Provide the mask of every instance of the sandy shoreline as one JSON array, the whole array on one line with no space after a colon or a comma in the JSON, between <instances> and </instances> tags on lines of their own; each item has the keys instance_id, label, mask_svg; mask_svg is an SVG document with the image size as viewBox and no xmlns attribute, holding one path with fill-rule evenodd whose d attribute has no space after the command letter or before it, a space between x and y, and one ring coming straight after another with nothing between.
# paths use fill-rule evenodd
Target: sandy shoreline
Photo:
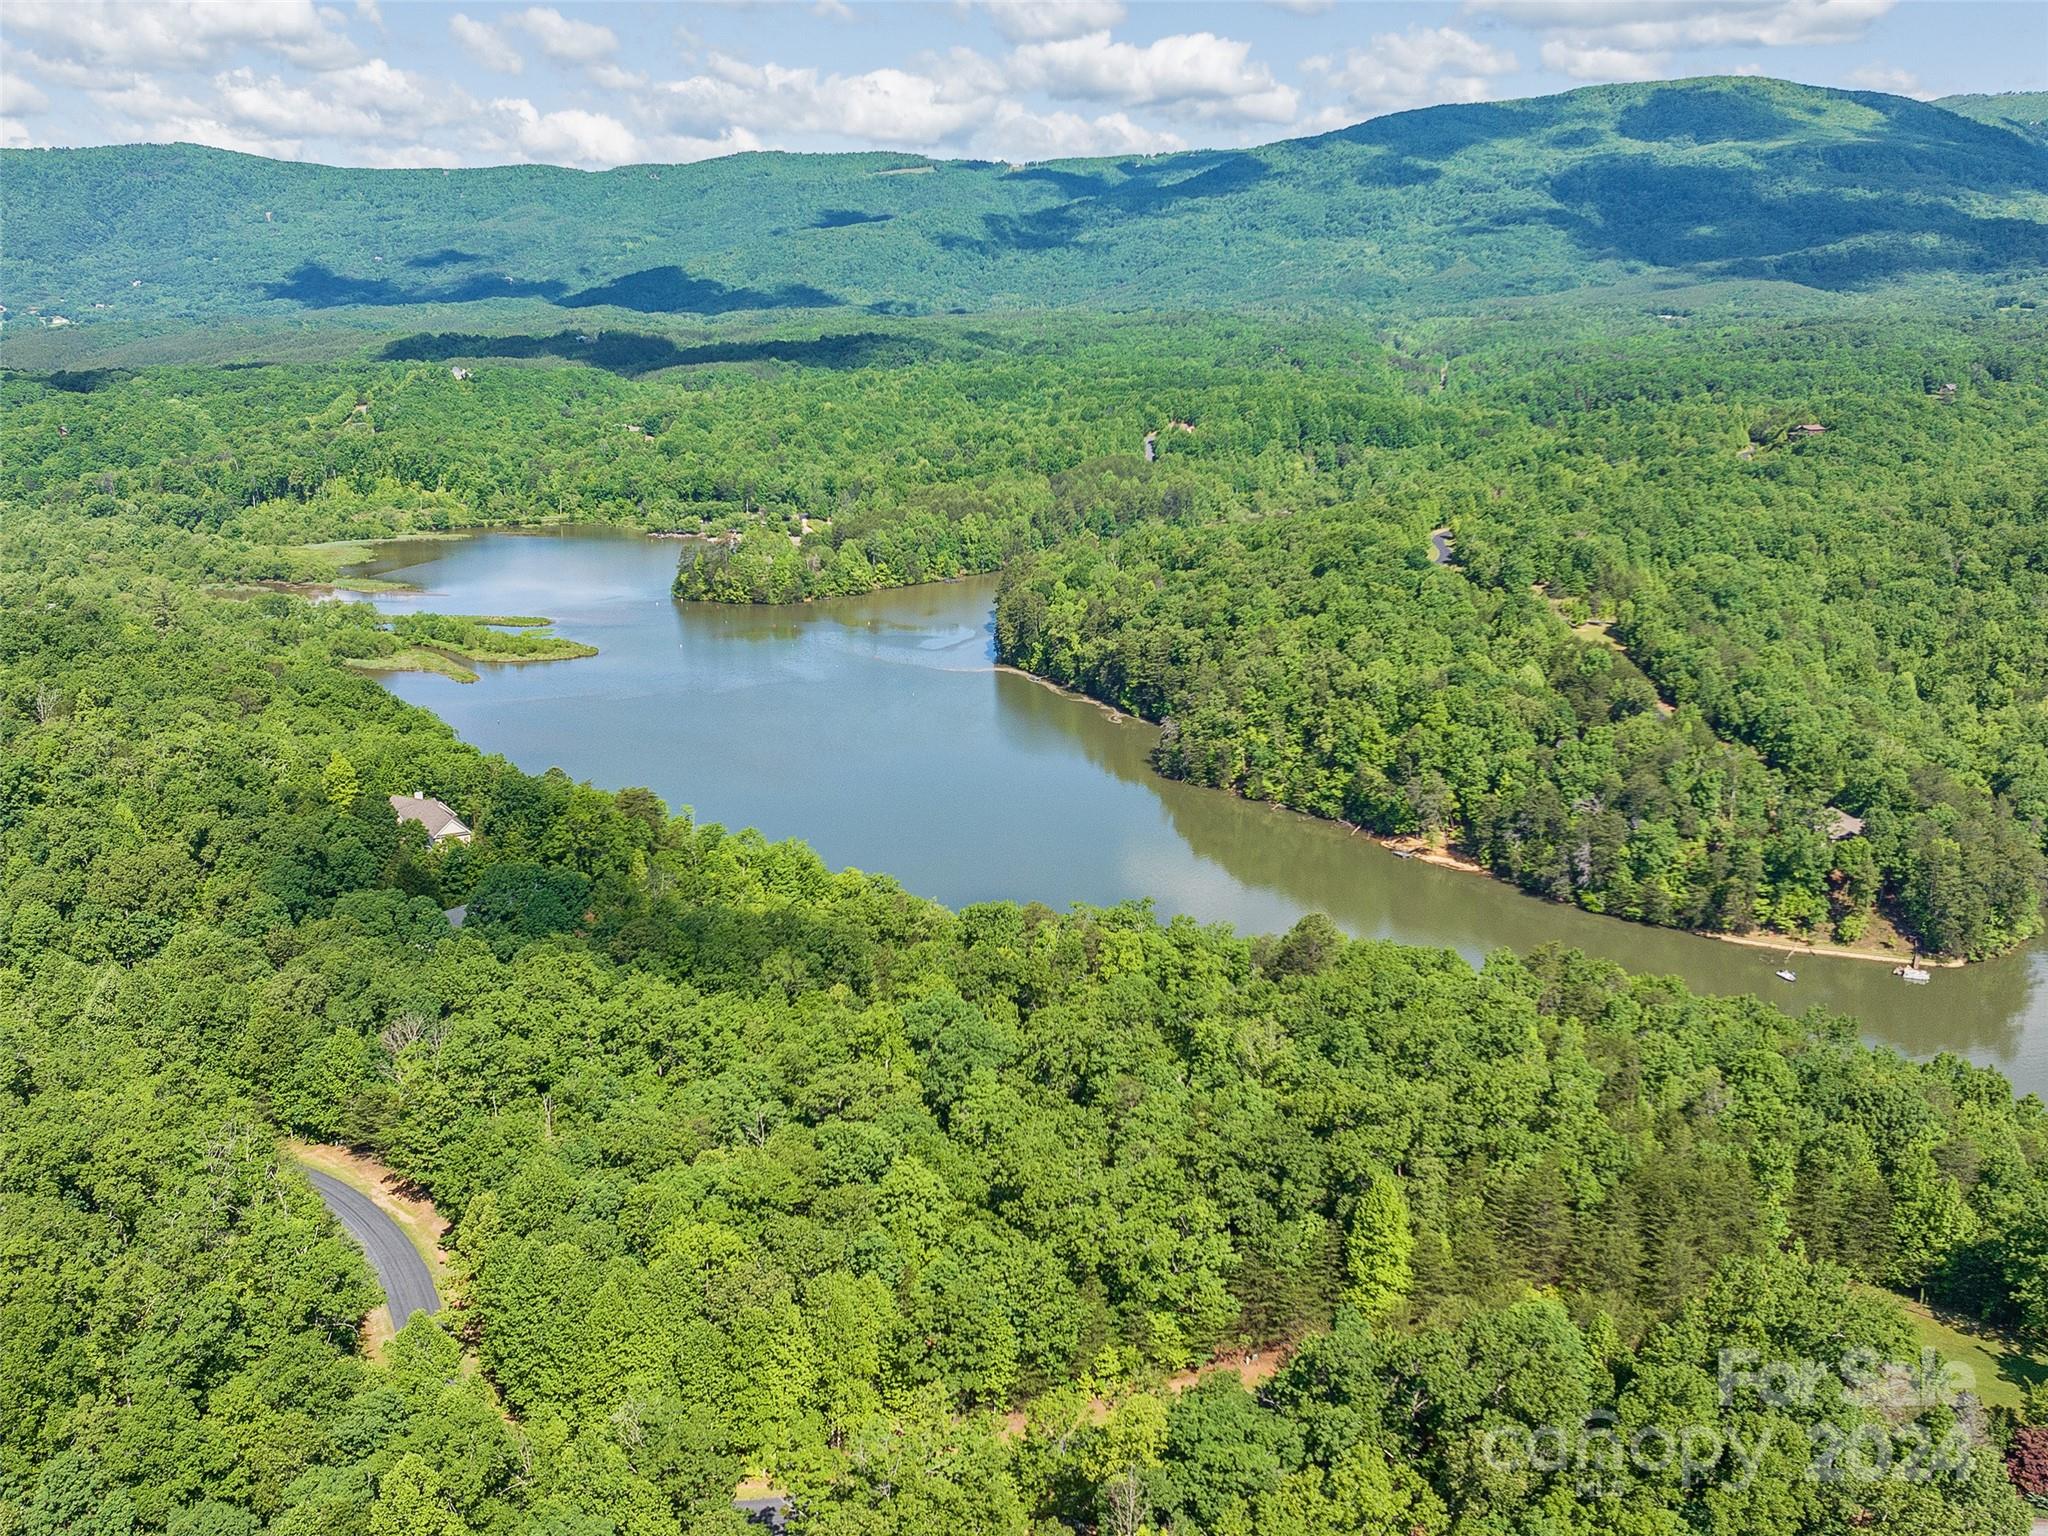
<instances>
[{"instance_id":1,"label":"sandy shoreline","mask_svg":"<svg viewBox=\"0 0 2048 1536\"><path fill-rule=\"evenodd\" d=\"M1925 957L1909 948L1878 948L1830 943L1762 930L1746 934L1671 927L1668 931L1758 950L1886 964L1895 968L1911 963L1926 969L1960 969L1970 964L1967 960ZM1439 847L1413 834L1387 836L1337 818L1319 816L1279 802L1269 802L1272 808L1344 828L1402 858L1491 879L1515 889L1481 862L1451 848ZM995 662L991 670L1015 675L1057 694L1088 704L1117 724L1136 723L1159 729L1158 725L1094 697L1008 663ZM564 524L526 524L437 533L429 536L454 540L488 532L513 532ZM978 571L878 590L897 591L916 586L942 586L996 575ZM625 529L647 539L702 537L675 533ZM794 604L748 606L805 606L822 600L808 596ZM417 534L357 543L383 543ZM516 658L521 661L572 658ZM1533 901L1546 899L1523 890ZM1611 918L1620 924L1634 921L1627 918Z\"/></svg>"},{"instance_id":2,"label":"sandy shoreline","mask_svg":"<svg viewBox=\"0 0 2048 1536\"><path fill-rule=\"evenodd\" d=\"M1132 723L1151 725L1140 716L1123 711L1106 702L1059 684L1050 679L1009 664L996 662L990 670L1019 677L1058 695L1095 708L1116 723Z\"/></svg>"},{"instance_id":3,"label":"sandy shoreline","mask_svg":"<svg viewBox=\"0 0 2048 1536\"><path fill-rule=\"evenodd\" d=\"M1833 944L1765 931L1743 934L1674 927L1664 930L1742 947L1798 955L1882 963L1896 968L1911 963L1926 969L1962 969L1970 961L1929 957L1908 949L1884 949ZM1540 902L1545 898L1510 885L1479 861L1448 847L1439 847L1416 835L1383 835L1339 818L1323 817L1277 802L1266 802L1271 808L1344 829L1400 857L1493 880ZM1107 703L1011 664L995 663L993 670L1019 676L1055 693L1092 706L1116 721L1152 724ZM1633 919L1593 913L1616 923L1655 928L1660 925L1635 924Z\"/></svg>"}]
</instances>

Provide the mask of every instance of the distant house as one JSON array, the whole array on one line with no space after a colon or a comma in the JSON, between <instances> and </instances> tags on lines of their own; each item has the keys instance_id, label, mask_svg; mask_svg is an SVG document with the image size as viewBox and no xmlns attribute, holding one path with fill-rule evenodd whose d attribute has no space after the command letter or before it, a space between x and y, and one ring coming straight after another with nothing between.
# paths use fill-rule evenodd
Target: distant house
<instances>
[{"instance_id":1,"label":"distant house","mask_svg":"<svg viewBox=\"0 0 2048 1536\"><path fill-rule=\"evenodd\" d=\"M467 843L473 836L472 830L442 801L416 793L409 795L390 795L389 802L399 823L414 822L420 824L434 845L448 839Z\"/></svg>"},{"instance_id":2,"label":"distant house","mask_svg":"<svg viewBox=\"0 0 2048 1536\"><path fill-rule=\"evenodd\" d=\"M1828 836L1833 842L1862 835L1865 829L1864 819L1830 806L1826 811Z\"/></svg>"},{"instance_id":3,"label":"distant house","mask_svg":"<svg viewBox=\"0 0 2048 1536\"><path fill-rule=\"evenodd\" d=\"M452 366L450 370L452 377L458 381L471 379L472 375L471 370L458 366Z\"/></svg>"},{"instance_id":4,"label":"distant house","mask_svg":"<svg viewBox=\"0 0 2048 1536\"><path fill-rule=\"evenodd\" d=\"M1816 423L1799 424L1792 429L1793 433L1810 436L1816 436L1824 434L1826 429L1822 424Z\"/></svg>"}]
</instances>

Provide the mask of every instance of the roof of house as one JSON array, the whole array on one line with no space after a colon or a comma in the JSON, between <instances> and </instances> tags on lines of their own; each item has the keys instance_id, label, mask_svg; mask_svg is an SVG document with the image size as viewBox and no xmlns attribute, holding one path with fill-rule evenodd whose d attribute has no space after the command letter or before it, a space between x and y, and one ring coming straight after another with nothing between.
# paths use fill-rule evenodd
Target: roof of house
<instances>
[{"instance_id":1,"label":"roof of house","mask_svg":"<svg viewBox=\"0 0 2048 1536\"><path fill-rule=\"evenodd\" d=\"M1863 819L1830 806L1828 810L1829 821L1827 830L1831 839L1840 840L1863 834L1866 825Z\"/></svg>"},{"instance_id":2,"label":"roof of house","mask_svg":"<svg viewBox=\"0 0 2048 1536\"><path fill-rule=\"evenodd\" d=\"M436 799L416 793L412 795L392 795L387 798L400 823L411 821L422 825L430 839L437 842L448 837L467 841L472 835L471 829L445 804Z\"/></svg>"}]
</instances>

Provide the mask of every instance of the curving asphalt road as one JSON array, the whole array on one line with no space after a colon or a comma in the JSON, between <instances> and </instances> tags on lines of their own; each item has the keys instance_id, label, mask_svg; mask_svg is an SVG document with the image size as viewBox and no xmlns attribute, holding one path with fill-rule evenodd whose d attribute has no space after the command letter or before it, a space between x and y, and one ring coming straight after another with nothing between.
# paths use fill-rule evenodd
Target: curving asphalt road
<instances>
[{"instance_id":1,"label":"curving asphalt road","mask_svg":"<svg viewBox=\"0 0 2048 1536\"><path fill-rule=\"evenodd\" d=\"M397 1223L364 1194L328 1174L307 1167L304 1171L330 1212L365 1251L384 1291L394 1331L402 1327L415 1311L436 1312L441 1307L428 1266Z\"/></svg>"}]
</instances>

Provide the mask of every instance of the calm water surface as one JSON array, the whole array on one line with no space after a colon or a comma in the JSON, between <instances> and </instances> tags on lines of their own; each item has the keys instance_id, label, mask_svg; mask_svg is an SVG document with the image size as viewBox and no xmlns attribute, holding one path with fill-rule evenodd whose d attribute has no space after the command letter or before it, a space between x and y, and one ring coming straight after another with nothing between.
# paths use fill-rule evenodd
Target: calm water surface
<instances>
[{"instance_id":1,"label":"calm water surface","mask_svg":"<svg viewBox=\"0 0 2048 1536\"><path fill-rule=\"evenodd\" d=\"M1947 1049L2002 1068L2022 1090L2048 1093L2048 947L1907 986L1876 963L1798 957L1796 985L1774 978L1784 956L1601 918L1523 895L1495 881L1400 859L1339 827L1159 778L1146 764L1154 730L992 666L991 581L962 582L787 609L678 605L667 596L677 543L581 531L393 543L367 571L420 584L424 594L377 598L383 609L552 616L561 633L599 646L595 659L485 668L475 685L417 673L388 678L392 691L441 715L467 740L536 773L554 765L604 787L645 785L700 818L808 841L830 865L890 873L910 889L953 906L994 898L1106 904L1149 895L1160 911L1273 932L1318 909L1355 934L1454 948L1475 963L1489 950L1563 942L1647 973L1676 973L1701 992L1753 992L1789 1009L1817 1005L1856 1016L1867 1039L1923 1056Z\"/></svg>"}]
</instances>

